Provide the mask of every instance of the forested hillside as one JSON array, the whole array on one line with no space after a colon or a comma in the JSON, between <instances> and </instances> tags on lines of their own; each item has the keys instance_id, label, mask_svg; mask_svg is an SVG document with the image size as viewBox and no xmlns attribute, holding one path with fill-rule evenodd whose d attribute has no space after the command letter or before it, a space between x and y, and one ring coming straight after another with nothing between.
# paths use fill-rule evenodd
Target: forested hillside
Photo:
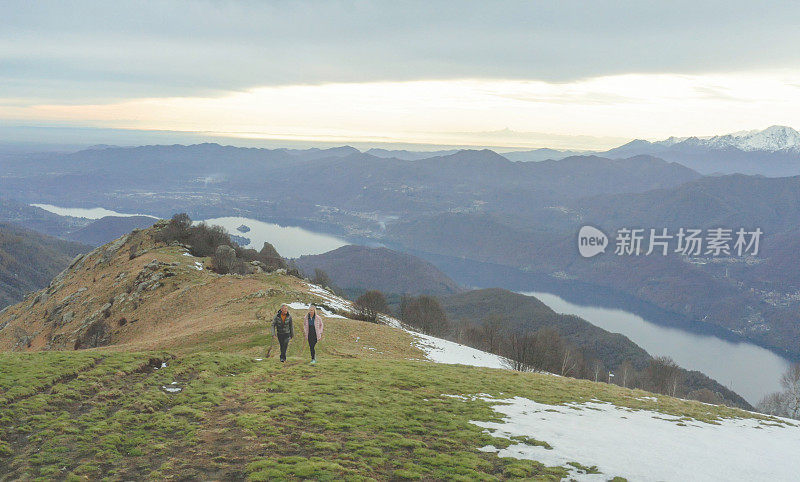
<instances>
[{"instance_id":1,"label":"forested hillside","mask_svg":"<svg viewBox=\"0 0 800 482\"><path fill-rule=\"evenodd\" d=\"M316 270L321 270L328 274L336 286L349 292L358 293L371 289L393 294L453 294L461 289L457 284L433 265L414 256L384 248L371 248L362 246L348 245L323 254L302 256L294 261L302 272L313 275Z\"/></svg>"},{"instance_id":2,"label":"forested hillside","mask_svg":"<svg viewBox=\"0 0 800 482\"><path fill-rule=\"evenodd\" d=\"M63 270L76 255L91 250L89 246L73 242L64 241L8 224L0 224L0 308L19 301L28 293L39 289L47 285L53 277Z\"/></svg>"}]
</instances>

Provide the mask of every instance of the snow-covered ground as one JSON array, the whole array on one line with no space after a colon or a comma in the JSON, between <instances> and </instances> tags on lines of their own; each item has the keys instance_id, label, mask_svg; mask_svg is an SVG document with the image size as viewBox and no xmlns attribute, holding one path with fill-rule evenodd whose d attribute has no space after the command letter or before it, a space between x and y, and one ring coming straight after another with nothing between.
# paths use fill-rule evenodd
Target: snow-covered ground
<instances>
[{"instance_id":1,"label":"snow-covered ground","mask_svg":"<svg viewBox=\"0 0 800 482\"><path fill-rule=\"evenodd\" d=\"M478 396L485 400L498 403L492 408L504 416L503 422L472 422L499 437L525 436L548 443L552 449L520 443L498 450L492 446L482 447L482 451L497 452L499 456L535 460L550 466L563 466L570 462L577 462L587 467L596 466L602 474L582 474L574 469L571 476L578 480L607 480L614 476L622 476L629 480L658 481L759 481L795 481L800 479L800 427L753 419L723 419L716 425L693 420L680 422L676 417L652 411L630 409L599 401L561 405L545 405L521 397L499 400Z\"/></svg>"},{"instance_id":2,"label":"snow-covered ground","mask_svg":"<svg viewBox=\"0 0 800 482\"><path fill-rule=\"evenodd\" d=\"M319 286L307 282L309 292L316 295L324 300L325 304L337 310L352 311L353 307L351 302L342 298Z\"/></svg>"},{"instance_id":3,"label":"snow-covered ground","mask_svg":"<svg viewBox=\"0 0 800 482\"><path fill-rule=\"evenodd\" d=\"M426 353L427 358L432 361L438 363L471 365L472 366L494 368L506 368L503 357L453 342L407 330L414 336L416 340L415 345Z\"/></svg>"}]
</instances>

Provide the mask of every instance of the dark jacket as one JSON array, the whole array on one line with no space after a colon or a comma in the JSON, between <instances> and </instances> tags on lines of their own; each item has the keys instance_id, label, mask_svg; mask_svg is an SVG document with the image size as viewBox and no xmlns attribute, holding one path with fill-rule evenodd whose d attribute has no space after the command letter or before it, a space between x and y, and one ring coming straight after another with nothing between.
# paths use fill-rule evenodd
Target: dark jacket
<instances>
[{"instance_id":1,"label":"dark jacket","mask_svg":"<svg viewBox=\"0 0 800 482\"><path fill-rule=\"evenodd\" d=\"M281 318L281 314L280 310L276 314L272 322L272 335L284 335L288 334L292 338L294 335L293 323L292 319L291 314L287 312L285 323Z\"/></svg>"}]
</instances>

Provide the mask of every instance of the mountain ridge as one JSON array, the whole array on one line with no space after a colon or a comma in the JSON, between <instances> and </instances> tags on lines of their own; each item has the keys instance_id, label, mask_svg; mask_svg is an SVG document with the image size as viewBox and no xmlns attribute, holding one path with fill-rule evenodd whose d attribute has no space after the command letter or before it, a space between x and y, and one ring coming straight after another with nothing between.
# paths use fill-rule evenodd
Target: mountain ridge
<instances>
[{"instance_id":1,"label":"mountain ridge","mask_svg":"<svg viewBox=\"0 0 800 482\"><path fill-rule=\"evenodd\" d=\"M431 264L414 256L382 247L374 248L352 245L347 245L322 254L302 256L294 260L302 272L312 275L316 269L324 270L331 278L336 287L350 291L378 290L388 294L412 295L427 294L449 294L458 292L462 289L452 280Z\"/></svg>"}]
</instances>

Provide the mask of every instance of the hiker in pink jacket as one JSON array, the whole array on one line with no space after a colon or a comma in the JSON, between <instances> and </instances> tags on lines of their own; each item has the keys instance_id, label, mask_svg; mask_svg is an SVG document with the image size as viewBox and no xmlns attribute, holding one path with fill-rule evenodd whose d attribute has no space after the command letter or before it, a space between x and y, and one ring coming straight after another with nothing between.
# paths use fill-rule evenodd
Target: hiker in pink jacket
<instances>
[{"instance_id":1,"label":"hiker in pink jacket","mask_svg":"<svg viewBox=\"0 0 800 482\"><path fill-rule=\"evenodd\" d=\"M310 304L303 323L304 332L310 348L311 359L311 364L316 364L315 351L315 346L318 341L321 341L324 328L324 322L322 316L317 313L316 307L312 304Z\"/></svg>"}]
</instances>

